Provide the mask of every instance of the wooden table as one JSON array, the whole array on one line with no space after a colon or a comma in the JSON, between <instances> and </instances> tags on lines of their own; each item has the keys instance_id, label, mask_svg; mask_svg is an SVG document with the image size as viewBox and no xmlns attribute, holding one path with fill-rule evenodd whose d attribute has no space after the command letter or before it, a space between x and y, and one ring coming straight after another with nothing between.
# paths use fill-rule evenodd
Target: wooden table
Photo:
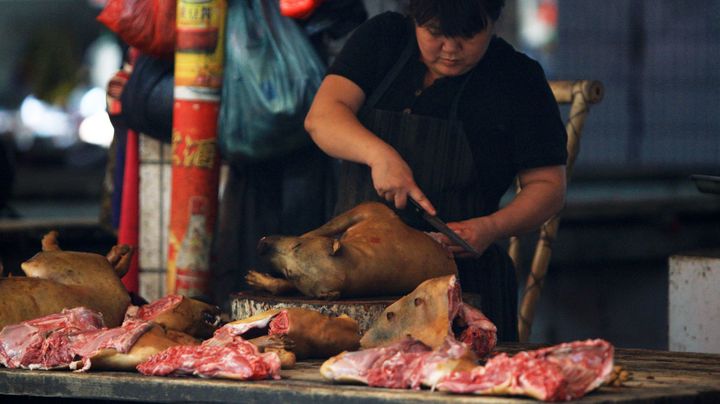
<instances>
[{"instance_id":1,"label":"wooden table","mask_svg":"<svg viewBox=\"0 0 720 404\"><path fill-rule=\"evenodd\" d=\"M439 392L385 389L354 385L333 384L323 380L318 371L320 362L300 362L295 369L282 371L283 380L247 382L190 378L151 377L133 373L119 372L100 372L74 373L67 371L35 371L0 369L0 402L12 402L8 395L160 402L235 402L273 404L278 403L340 403L344 404L363 403L435 403L528 402L528 398L488 397L465 395L451 395ZM622 387L604 387L577 401L586 402L680 402L720 403L720 355L625 349L616 349L616 364L631 372L633 378ZM504 345L497 350L512 352L525 348L520 345Z\"/></svg>"}]
</instances>

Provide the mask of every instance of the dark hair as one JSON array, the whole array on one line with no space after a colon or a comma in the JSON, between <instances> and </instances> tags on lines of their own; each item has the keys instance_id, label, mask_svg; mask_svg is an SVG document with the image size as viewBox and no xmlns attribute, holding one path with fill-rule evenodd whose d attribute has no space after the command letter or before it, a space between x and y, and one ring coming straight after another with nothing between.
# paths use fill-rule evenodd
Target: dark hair
<instances>
[{"instance_id":1,"label":"dark hair","mask_svg":"<svg viewBox=\"0 0 720 404\"><path fill-rule=\"evenodd\" d=\"M415 21L417 25L421 26L433 20L437 20L438 25L442 34L449 37L463 36L470 37L486 29L490 22L497 21L505 4L505 0L410 0L408 10L410 15Z\"/></svg>"}]
</instances>

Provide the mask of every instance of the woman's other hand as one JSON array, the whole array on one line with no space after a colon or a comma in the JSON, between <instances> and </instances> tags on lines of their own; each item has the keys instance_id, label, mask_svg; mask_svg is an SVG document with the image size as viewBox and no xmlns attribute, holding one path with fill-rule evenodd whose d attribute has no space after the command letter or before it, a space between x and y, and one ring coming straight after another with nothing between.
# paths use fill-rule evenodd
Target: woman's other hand
<instances>
[{"instance_id":1,"label":"woman's other hand","mask_svg":"<svg viewBox=\"0 0 720 404\"><path fill-rule=\"evenodd\" d=\"M481 253L493 242L514 235L520 235L536 229L546 220L559 212L563 208L566 187L565 166L558 165L534 168L522 171L519 176L522 189L509 204L491 215L473 218L463 221L448 223L449 227ZM446 237L442 235L441 239L457 257L470 257L473 255L465 251Z\"/></svg>"},{"instance_id":2,"label":"woman's other hand","mask_svg":"<svg viewBox=\"0 0 720 404\"><path fill-rule=\"evenodd\" d=\"M483 217L479 217L471 219L457 222L447 223L448 227L473 247L480 253L484 252L498 237L498 232L491 221ZM461 246L455 243L446 236L439 233L434 237L440 240L456 258L478 258L476 254L467 251Z\"/></svg>"}]
</instances>

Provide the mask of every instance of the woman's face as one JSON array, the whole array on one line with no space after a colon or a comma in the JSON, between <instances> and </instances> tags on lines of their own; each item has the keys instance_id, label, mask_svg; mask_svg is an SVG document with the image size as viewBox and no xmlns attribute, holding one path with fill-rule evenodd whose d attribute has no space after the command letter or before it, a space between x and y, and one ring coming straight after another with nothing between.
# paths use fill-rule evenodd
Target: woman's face
<instances>
[{"instance_id":1,"label":"woman's face","mask_svg":"<svg viewBox=\"0 0 720 404\"><path fill-rule=\"evenodd\" d=\"M434 79L449 76L456 76L466 73L476 65L483 57L491 40L493 31L493 23L489 23L486 29L470 37L446 37L441 34L437 22L431 21L421 26L416 26L416 34L422 61L428 68Z\"/></svg>"}]
</instances>

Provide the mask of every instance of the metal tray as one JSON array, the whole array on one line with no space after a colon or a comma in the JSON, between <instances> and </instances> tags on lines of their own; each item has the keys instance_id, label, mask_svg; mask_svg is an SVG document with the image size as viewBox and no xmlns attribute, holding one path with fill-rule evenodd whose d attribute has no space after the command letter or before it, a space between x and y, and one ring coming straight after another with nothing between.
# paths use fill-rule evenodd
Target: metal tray
<instances>
[{"instance_id":1,"label":"metal tray","mask_svg":"<svg viewBox=\"0 0 720 404\"><path fill-rule=\"evenodd\" d=\"M703 175L697 174L690 177L695 183L699 191L706 193L720 194L720 176Z\"/></svg>"}]
</instances>

